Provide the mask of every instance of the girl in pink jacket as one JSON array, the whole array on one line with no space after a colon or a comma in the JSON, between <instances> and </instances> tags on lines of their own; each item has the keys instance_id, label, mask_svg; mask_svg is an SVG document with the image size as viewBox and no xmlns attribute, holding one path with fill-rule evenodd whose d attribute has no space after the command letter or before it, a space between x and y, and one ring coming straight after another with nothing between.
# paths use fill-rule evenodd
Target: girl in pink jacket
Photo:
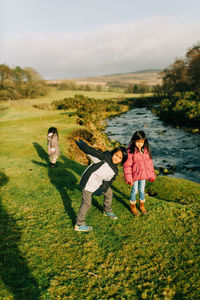
<instances>
[{"instance_id":1,"label":"girl in pink jacket","mask_svg":"<svg viewBox=\"0 0 200 300\"><path fill-rule=\"evenodd\" d=\"M145 200L145 194L144 192L146 180L155 181L155 173L152 159L151 150L146 136L143 131L136 131L133 135L128 148L128 160L124 163L123 168L125 179L128 184L132 186L132 190L131 192L130 199L131 211L136 217L139 213L136 207L136 195L139 188L140 210L143 214L146 214L146 210L144 206Z\"/></svg>"}]
</instances>

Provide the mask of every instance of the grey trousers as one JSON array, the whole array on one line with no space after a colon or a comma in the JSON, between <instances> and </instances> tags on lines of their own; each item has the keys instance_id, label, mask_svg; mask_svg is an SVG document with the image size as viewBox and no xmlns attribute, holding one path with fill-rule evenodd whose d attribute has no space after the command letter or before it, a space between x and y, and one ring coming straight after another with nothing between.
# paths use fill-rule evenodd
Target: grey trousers
<instances>
[{"instance_id":1,"label":"grey trousers","mask_svg":"<svg viewBox=\"0 0 200 300\"><path fill-rule=\"evenodd\" d=\"M80 207L79 211L77 215L76 224L79 225L85 225L85 220L87 212L91 206L92 194L94 193L84 190L82 190L82 203ZM112 203L112 195L113 197L112 188L111 190L110 186L104 194L103 192L104 196L103 208L105 212L112 211L111 205Z\"/></svg>"}]
</instances>

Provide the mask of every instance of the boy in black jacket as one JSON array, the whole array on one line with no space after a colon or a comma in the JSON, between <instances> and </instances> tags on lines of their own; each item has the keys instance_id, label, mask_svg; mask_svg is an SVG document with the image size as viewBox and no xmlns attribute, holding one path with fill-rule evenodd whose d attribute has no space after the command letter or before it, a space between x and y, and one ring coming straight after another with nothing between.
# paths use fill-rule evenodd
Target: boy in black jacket
<instances>
[{"instance_id":1,"label":"boy in black jacket","mask_svg":"<svg viewBox=\"0 0 200 300\"><path fill-rule=\"evenodd\" d=\"M91 205L92 194L99 195L104 194L104 201L103 205L104 211L104 215L109 217L112 219L117 219L117 217L112 211L111 205L112 203L112 191L110 187L111 184L115 179L118 173L117 164L126 162L128 156L126 148L122 146L118 147L111 151L107 151L103 152L95 149L87 144L83 141L79 139L79 141L75 140L75 141L79 148L89 156L93 162L84 172L82 176L80 181L80 185L82 189L82 203L77 216L75 227L75 231L88 231L92 230L92 226L85 225L85 220L87 212Z\"/></svg>"}]
</instances>

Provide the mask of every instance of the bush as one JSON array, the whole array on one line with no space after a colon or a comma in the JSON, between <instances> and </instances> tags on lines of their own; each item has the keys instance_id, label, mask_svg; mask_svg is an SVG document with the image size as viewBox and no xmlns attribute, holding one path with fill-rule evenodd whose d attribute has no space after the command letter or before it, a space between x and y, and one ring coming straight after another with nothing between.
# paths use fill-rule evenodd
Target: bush
<instances>
[{"instance_id":1,"label":"bush","mask_svg":"<svg viewBox=\"0 0 200 300\"><path fill-rule=\"evenodd\" d=\"M15 90L11 89L7 90L0 90L0 100L13 100L18 99L20 98L20 94Z\"/></svg>"},{"instance_id":2,"label":"bush","mask_svg":"<svg viewBox=\"0 0 200 300\"><path fill-rule=\"evenodd\" d=\"M52 106L53 105L55 109L61 109L66 110L72 108L72 109L76 109L76 113L78 117L78 121L77 119L78 124L83 125L87 125L91 123L97 124L101 127L100 122L102 118L100 113L114 111L120 112L120 106L116 105L113 105L112 101L104 100L100 100L92 98L87 97L82 95L75 95L74 97L66 98L62 99L64 100L56 101L52 102Z\"/></svg>"},{"instance_id":3,"label":"bush","mask_svg":"<svg viewBox=\"0 0 200 300\"><path fill-rule=\"evenodd\" d=\"M188 92L184 94L177 92L171 98L167 98L162 100L159 108L153 110L159 115L159 116L165 120L171 120L177 124L180 125L186 125L194 127L195 126L199 126L200 120L200 107L199 96L196 94L192 92Z\"/></svg>"},{"instance_id":4,"label":"bush","mask_svg":"<svg viewBox=\"0 0 200 300\"><path fill-rule=\"evenodd\" d=\"M51 104L47 103L42 103L44 104L39 104L33 105L33 107L38 109L45 110L51 110L52 109Z\"/></svg>"},{"instance_id":5,"label":"bush","mask_svg":"<svg viewBox=\"0 0 200 300\"><path fill-rule=\"evenodd\" d=\"M119 105L114 105L112 104L106 107L106 112L117 111L115 112L120 112L120 108Z\"/></svg>"},{"instance_id":6,"label":"bush","mask_svg":"<svg viewBox=\"0 0 200 300\"><path fill-rule=\"evenodd\" d=\"M78 129L74 131L73 131L71 135L72 138L76 138L77 137L85 140L91 144L94 144L96 140L93 134L89 131L85 129Z\"/></svg>"}]
</instances>

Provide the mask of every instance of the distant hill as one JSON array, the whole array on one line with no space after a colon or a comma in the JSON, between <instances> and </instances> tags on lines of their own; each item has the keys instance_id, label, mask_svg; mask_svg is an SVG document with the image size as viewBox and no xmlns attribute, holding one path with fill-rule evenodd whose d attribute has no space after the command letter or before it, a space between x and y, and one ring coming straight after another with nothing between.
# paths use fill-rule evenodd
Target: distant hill
<instances>
[{"instance_id":1,"label":"distant hill","mask_svg":"<svg viewBox=\"0 0 200 300\"><path fill-rule=\"evenodd\" d=\"M73 79L76 83L81 84L98 84L105 85L111 82L120 82L125 84L134 83L139 84L143 83L148 85L152 85L161 84L162 81L160 73L163 70L154 69L150 69L152 70L143 70L134 72L124 73L112 74L108 75L98 76L83 78Z\"/></svg>"},{"instance_id":2,"label":"distant hill","mask_svg":"<svg viewBox=\"0 0 200 300\"><path fill-rule=\"evenodd\" d=\"M111 83L120 83L125 85L132 84L139 84L143 83L151 86L153 85L160 84L162 83L161 74L159 73L163 71L159 69L147 69L149 70L144 70L126 73L121 73L111 74L99 76L93 76L82 78L63 79L53 80L48 80L47 83L59 83L62 81L72 81L77 84L99 85L106 86L104 85L109 85Z\"/></svg>"},{"instance_id":3,"label":"distant hill","mask_svg":"<svg viewBox=\"0 0 200 300\"><path fill-rule=\"evenodd\" d=\"M132 73L138 74L141 73L159 73L163 71L162 69L144 69L146 70L141 70L133 72L129 72Z\"/></svg>"}]
</instances>

